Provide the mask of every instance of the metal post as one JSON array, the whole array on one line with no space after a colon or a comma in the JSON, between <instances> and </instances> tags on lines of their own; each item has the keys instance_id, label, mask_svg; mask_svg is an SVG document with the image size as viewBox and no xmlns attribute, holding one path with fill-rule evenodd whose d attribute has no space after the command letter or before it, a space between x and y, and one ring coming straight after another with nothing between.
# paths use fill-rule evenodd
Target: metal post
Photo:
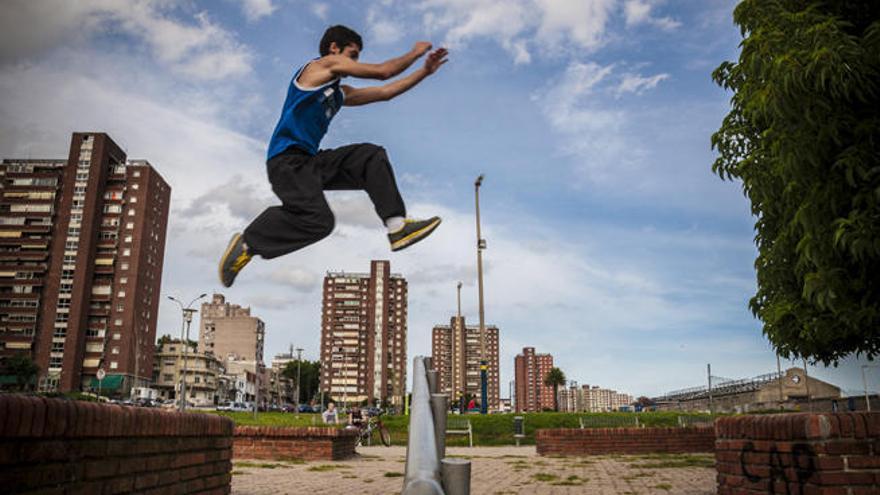
<instances>
[{"instance_id":1,"label":"metal post","mask_svg":"<svg viewBox=\"0 0 880 495\"><path fill-rule=\"evenodd\" d=\"M431 393L431 405L434 422L436 444L438 459L444 459L446 450L446 441L445 437L446 431L448 404L448 398L445 394Z\"/></svg>"},{"instance_id":2,"label":"metal post","mask_svg":"<svg viewBox=\"0 0 880 495\"><path fill-rule=\"evenodd\" d=\"M186 383L188 348L188 338L190 325L192 318L192 314L198 311L191 309L192 304L201 299L207 296L207 292L202 294L190 301L186 306L179 300L172 296L166 296L171 300L175 302L181 309L183 318L181 330L181 343L183 346L183 371L182 380L180 380L180 394L179 411L184 413L186 405ZM178 353L178 360L180 360L180 350Z\"/></svg>"},{"instance_id":3,"label":"metal post","mask_svg":"<svg viewBox=\"0 0 880 495\"><path fill-rule=\"evenodd\" d=\"M814 411L813 410L812 399L810 390L808 370L807 369L807 363L804 357L803 361L804 367L804 371L805 385L807 394L808 406L810 412Z\"/></svg>"},{"instance_id":4,"label":"metal post","mask_svg":"<svg viewBox=\"0 0 880 495\"><path fill-rule=\"evenodd\" d=\"M430 369L427 372L427 379L430 393L434 394L438 392L438 384L439 374L436 370Z\"/></svg>"},{"instance_id":5,"label":"metal post","mask_svg":"<svg viewBox=\"0 0 880 495\"><path fill-rule=\"evenodd\" d=\"M869 413L871 411L870 398L869 396L866 376L866 370L867 366L862 364L861 369L866 405L866 409Z\"/></svg>"},{"instance_id":6,"label":"metal post","mask_svg":"<svg viewBox=\"0 0 880 495\"><path fill-rule=\"evenodd\" d=\"M407 495L443 495L443 490L440 484L440 461L437 456L436 441L431 404L431 396L428 387L425 359L417 356L414 360L413 373L412 410L410 415L406 467L402 494Z\"/></svg>"},{"instance_id":7,"label":"metal post","mask_svg":"<svg viewBox=\"0 0 880 495\"><path fill-rule=\"evenodd\" d=\"M460 321L461 318L461 294L462 282L459 281L457 285L457 316Z\"/></svg>"},{"instance_id":8,"label":"metal post","mask_svg":"<svg viewBox=\"0 0 880 495\"><path fill-rule=\"evenodd\" d=\"M193 309L187 308L184 311L184 318L186 325L186 334L184 342L183 368L182 393L181 411L186 411L186 382L188 371L188 352L189 334L192 318L192 314L197 311Z\"/></svg>"},{"instance_id":9,"label":"metal post","mask_svg":"<svg viewBox=\"0 0 880 495\"><path fill-rule=\"evenodd\" d=\"M488 364L486 352L485 331L484 302L484 293L482 267L482 250L486 248L486 242L482 239L481 234L479 202L479 190L485 175L481 175L475 181L476 228L477 238L477 260L478 276L479 298L479 321L480 363L481 393L481 414L487 414L488 410Z\"/></svg>"},{"instance_id":10,"label":"metal post","mask_svg":"<svg viewBox=\"0 0 880 495\"><path fill-rule=\"evenodd\" d=\"M445 491L445 495L470 495L471 462L469 460L456 458L444 458L441 462L441 469L442 483Z\"/></svg>"},{"instance_id":11,"label":"metal post","mask_svg":"<svg viewBox=\"0 0 880 495\"><path fill-rule=\"evenodd\" d=\"M709 408L710 414L714 414L713 406L712 387L711 364L707 364L708 385L709 403Z\"/></svg>"},{"instance_id":12,"label":"metal post","mask_svg":"<svg viewBox=\"0 0 880 495\"><path fill-rule=\"evenodd\" d=\"M296 398L297 408L301 402L301 354L303 350L302 348L297 348L297 376Z\"/></svg>"},{"instance_id":13,"label":"metal post","mask_svg":"<svg viewBox=\"0 0 880 495\"><path fill-rule=\"evenodd\" d=\"M780 410L784 409L783 402L784 402L783 383L783 376L781 370L781 364L778 352L776 356L777 360L778 381L779 387L779 404Z\"/></svg>"}]
</instances>

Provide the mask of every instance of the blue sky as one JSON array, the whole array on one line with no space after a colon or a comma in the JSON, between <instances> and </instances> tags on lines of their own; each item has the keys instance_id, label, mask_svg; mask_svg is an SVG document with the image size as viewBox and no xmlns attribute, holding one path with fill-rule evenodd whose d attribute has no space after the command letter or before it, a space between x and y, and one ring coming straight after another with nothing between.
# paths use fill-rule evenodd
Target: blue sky
<instances>
[{"instance_id":1,"label":"blue sky","mask_svg":"<svg viewBox=\"0 0 880 495\"><path fill-rule=\"evenodd\" d=\"M256 261L225 294L231 301L251 306L267 323L267 359L292 343L316 359L319 345L320 283L326 270L366 271L371 259L387 259L410 283L409 355L429 354L431 326L448 322L455 309L455 283L463 281L463 309L470 322L477 322L472 183L479 173L487 174L481 198L486 253L486 316L502 330L502 384L512 379L513 357L526 345L551 354L570 379L646 396L704 383L706 362L718 375L737 379L775 370L774 355L746 306L755 289L752 219L738 183L723 182L711 173L710 137L727 111L729 95L712 83L710 73L723 60L735 59L740 36L731 19L733 1L591 0L457 0L310 2L297 0L129 1L87 0L73 3L11 1L0 24L0 154L4 157L65 157L71 131L106 131L134 158L147 158L173 186L172 208L162 290L182 298L219 290L214 264L229 236L274 201L265 178L263 157L293 70L315 55L324 28L340 22L360 31L365 41L362 61L380 61L406 52L416 40L450 47L449 63L415 89L391 102L341 111L322 146L368 141L387 147L411 214L444 216L444 224L430 240L402 253L389 253L380 223L363 193L333 193L329 198L337 216L337 232L320 243L270 263ZM861 389L860 361L848 360L835 369L811 368L812 373L852 391ZM178 332L180 316L172 303L161 304L158 334ZM870 388L880 388L880 369L869 370Z\"/></svg>"}]
</instances>

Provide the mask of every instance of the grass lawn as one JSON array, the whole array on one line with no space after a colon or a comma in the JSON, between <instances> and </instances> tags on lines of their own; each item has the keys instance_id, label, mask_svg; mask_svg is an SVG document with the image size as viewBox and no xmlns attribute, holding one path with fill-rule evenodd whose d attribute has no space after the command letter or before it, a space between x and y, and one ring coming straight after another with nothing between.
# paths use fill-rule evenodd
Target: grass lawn
<instances>
[{"instance_id":1,"label":"grass lawn","mask_svg":"<svg viewBox=\"0 0 880 495\"><path fill-rule=\"evenodd\" d=\"M667 427L678 426L681 413L675 412L613 413L565 413L544 412L540 413L481 415L477 414L457 415L450 415L449 419L468 419L474 428L474 446L490 446L513 445L515 441L513 434L513 416L524 416L526 437L521 440L522 445L535 445L535 429L552 428L580 428L579 418L584 418L585 426L592 428L635 426L635 416L639 418L639 424L648 427ZM229 412L201 411L208 414L215 414L232 418L237 425L248 426L300 427L309 426L334 426L322 424L319 414L298 414L275 412L260 412L255 420L253 412ZM383 421L390 431L393 445L407 445L409 416L382 416ZM467 446L467 435L447 435L447 446ZM709 415L690 415L686 418L710 421L714 418ZM377 436L374 443L378 444Z\"/></svg>"}]
</instances>

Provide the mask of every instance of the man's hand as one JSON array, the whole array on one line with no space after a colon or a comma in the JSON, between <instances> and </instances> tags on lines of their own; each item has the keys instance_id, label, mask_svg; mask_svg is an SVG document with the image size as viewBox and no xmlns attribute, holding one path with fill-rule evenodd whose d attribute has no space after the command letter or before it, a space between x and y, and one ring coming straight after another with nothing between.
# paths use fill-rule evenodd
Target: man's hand
<instances>
[{"instance_id":1,"label":"man's hand","mask_svg":"<svg viewBox=\"0 0 880 495\"><path fill-rule=\"evenodd\" d=\"M431 50L432 46L431 42L424 41L420 41L415 43L412 50L419 58L426 53Z\"/></svg>"},{"instance_id":2,"label":"man's hand","mask_svg":"<svg viewBox=\"0 0 880 495\"><path fill-rule=\"evenodd\" d=\"M445 48L440 48L429 54L424 64L424 68L428 74L432 74L437 71L440 67L448 61L447 56L449 51Z\"/></svg>"}]
</instances>

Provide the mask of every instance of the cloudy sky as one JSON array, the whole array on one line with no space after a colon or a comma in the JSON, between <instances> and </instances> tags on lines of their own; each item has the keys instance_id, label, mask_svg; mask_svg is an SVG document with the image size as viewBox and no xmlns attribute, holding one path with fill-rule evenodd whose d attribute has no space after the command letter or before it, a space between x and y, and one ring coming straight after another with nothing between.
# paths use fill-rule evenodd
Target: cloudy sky
<instances>
[{"instance_id":1,"label":"cloudy sky","mask_svg":"<svg viewBox=\"0 0 880 495\"><path fill-rule=\"evenodd\" d=\"M753 222L739 184L721 181L709 171L714 157L708 141L727 111L729 95L712 83L710 73L720 62L736 58L740 36L731 19L733 0L377 0L353 2L289 0L80 0L76 2L14 0L5 2L0 33L0 158L65 157L73 131L105 131L134 158L147 158L174 188L162 286L164 294L187 298L220 290L215 264L230 235L275 201L265 178L264 153L293 71L316 54L318 41L328 25L343 23L362 33L365 43L362 60L377 62L404 53L419 39L450 48L449 64L414 90L391 102L342 110L322 144L325 148L367 140L387 147L411 214L443 216L444 224L427 242L393 255L365 193L330 193L338 227L329 239L273 262L254 261L226 294L229 300L248 306L267 323L266 359L294 344L316 359L319 346L320 286L327 270L367 271L370 259L387 259L409 282L409 355L429 354L431 326L448 322L455 311L457 281L463 281L463 311L471 323L477 322L473 180L486 173L481 199L485 252L486 318L501 329L502 397L513 377L513 358L526 345L551 354L570 379L646 396L705 383L706 364L711 362L714 375L739 379L776 370L774 354L746 306L755 289ZM860 361L848 360L835 369L811 368L810 372L854 392L861 388ZM179 332L179 310L168 300L160 305L158 334ZM869 386L880 389L880 369L869 369Z\"/></svg>"}]
</instances>

